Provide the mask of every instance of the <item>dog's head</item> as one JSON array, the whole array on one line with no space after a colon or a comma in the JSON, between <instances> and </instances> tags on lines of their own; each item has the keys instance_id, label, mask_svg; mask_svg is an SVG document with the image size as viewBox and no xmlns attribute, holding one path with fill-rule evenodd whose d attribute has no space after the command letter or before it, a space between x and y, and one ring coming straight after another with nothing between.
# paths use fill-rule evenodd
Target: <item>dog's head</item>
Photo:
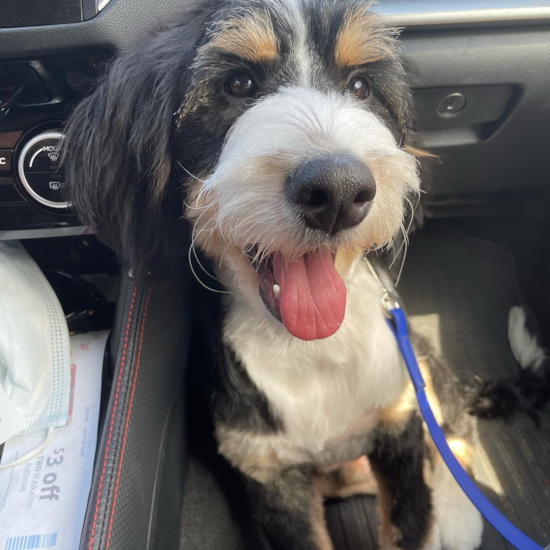
<instances>
[{"instance_id":1,"label":"dog's head","mask_svg":"<svg viewBox=\"0 0 550 550\"><path fill-rule=\"evenodd\" d=\"M416 160L405 148L408 119L408 90L397 54L394 35L371 10L367 0L215 0L191 9L177 26L155 35L132 53L116 60L94 94L77 107L67 128L70 196L80 215L138 272L182 250L186 242L181 230L184 215L191 221L193 244L214 260L226 284L266 317L281 319L292 334L306 340L328 337L336 331L344 318L346 293L344 279L362 252L387 246L402 226L407 197L419 189Z\"/></svg>"}]
</instances>

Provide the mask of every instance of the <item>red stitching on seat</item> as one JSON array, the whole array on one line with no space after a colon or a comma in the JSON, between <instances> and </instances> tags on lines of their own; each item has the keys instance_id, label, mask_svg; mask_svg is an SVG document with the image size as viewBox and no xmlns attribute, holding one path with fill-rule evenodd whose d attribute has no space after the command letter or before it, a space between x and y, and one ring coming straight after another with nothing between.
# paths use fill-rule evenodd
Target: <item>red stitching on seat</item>
<instances>
[{"instance_id":1,"label":"red stitching on seat","mask_svg":"<svg viewBox=\"0 0 550 550\"><path fill-rule=\"evenodd\" d=\"M117 500L120 479L125 452L129 423L132 410L136 384L139 370L145 324L151 290L149 290L144 310L144 313L141 327L137 358L136 361L136 368L132 385L131 395L129 405L124 432L122 450L119 465L111 514L106 549L104 550L109 550L112 529Z\"/></svg>"},{"instance_id":2,"label":"red stitching on seat","mask_svg":"<svg viewBox=\"0 0 550 550\"><path fill-rule=\"evenodd\" d=\"M137 286L135 286L133 294L127 324L123 351L116 392L114 405L112 414L109 434L100 481L97 499L91 537L89 544L89 550L92 550L96 527L105 472L108 458L113 430L116 411L118 404L118 400L120 391L122 374L124 369L127 349L129 332L133 311L137 290Z\"/></svg>"}]
</instances>

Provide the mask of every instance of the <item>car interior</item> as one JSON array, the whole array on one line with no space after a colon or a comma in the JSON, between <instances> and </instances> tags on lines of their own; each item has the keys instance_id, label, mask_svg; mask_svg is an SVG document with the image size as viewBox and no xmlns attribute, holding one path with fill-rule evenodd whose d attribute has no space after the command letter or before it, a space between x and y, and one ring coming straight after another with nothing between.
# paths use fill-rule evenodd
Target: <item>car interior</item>
<instances>
[{"instance_id":1,"label":"car interior","mask_svg":"<svg viewBox=\"0 0 550 550\"><path fill-rule=\"evenodd\" d=\"M0 240L19 240L41 268L60 299L71 333L108 328L111 333L105 356L97 451L80 548L91 549L234 550L268 548L252 517L237 472L218 455L206 406L199 389L202 376L209 368L197 320L203 310L219 307L219 297L198 285L187 257L150 275L144 284L136 282L131 271L121 271L116 255L95 237L90 227L81 223L64 197L65 179L57 148L67 117L105 71L113 57L134 47L143 36L173 21L186 0L27 0L0 0ZM522 304L535 314L544 347L550 346L550 295L544 283L550 275L550 110L550 0L379 0L376 8L391 25L401 29L400 48L414 96L416 145L433 155L423 159L423 227L411 235L398 287L412 327L451 365L464 391L474 395L482 382L514 375L519 371L506 339L509 308ZM542 411L539 428L525 415L507 422L482 418L474 468L476 482L494 505L516 525L545 548L550 542L550 414ZM326 502L325 514L336 550L378 549L376 497L360 496ZM513 548L487 523L483 537L482 550ZM118 467L123 455L126 467Z\"/></svg>"}]
</instances>

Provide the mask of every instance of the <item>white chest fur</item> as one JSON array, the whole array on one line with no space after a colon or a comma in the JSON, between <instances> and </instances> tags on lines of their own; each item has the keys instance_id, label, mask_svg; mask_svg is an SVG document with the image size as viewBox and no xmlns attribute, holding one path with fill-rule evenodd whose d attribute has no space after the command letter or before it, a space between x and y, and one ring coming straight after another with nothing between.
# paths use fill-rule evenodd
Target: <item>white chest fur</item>
<instances>
[{"instance_id":1,"label":"white chest fur","mask_svg":"<svg viewBox=\"0 0 550 550\"><path fill-rule=\"evenodd\" d=\"M368 431L376 424L379 410L396 402L403 391L408 379L406 370L393 335L387 325L380 303L381 289L361 260L345 280L348 291L345 320L338 332L328 339L312 342L303 342L291 336L282 325L268 314L264 316L237 300L231 305L223 334L236 351L252 380L265 395L273 412L283 423L285 434L285 445L301 449L309 453L319 453L349 437Z\"/></svg>"}]
</instances>

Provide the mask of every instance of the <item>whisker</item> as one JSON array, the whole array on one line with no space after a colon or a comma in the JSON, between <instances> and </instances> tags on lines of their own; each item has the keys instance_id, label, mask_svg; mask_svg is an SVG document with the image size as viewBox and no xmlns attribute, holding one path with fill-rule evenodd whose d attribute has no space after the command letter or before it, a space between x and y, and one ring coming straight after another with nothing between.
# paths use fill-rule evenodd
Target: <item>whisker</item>
<instances>
[{"instance_id":1,"label":"whisker","mask_svg":"<svg viewBox=\"0 0 550 550\"><path fill-rule=\"evenodd\" d=\"M197 225L205 212L202 212L195 222L192 232L191 238L191 242L188 253L188 262L191 270L196 280L206 289L216 293L225 294L234 293L230 291L220 290L212 288L205 284L198 275L193 265L193 255L204 273L205 273L210 277L221 284L224 283L218 279L209 272L206 269L201 263L196 250L196 241L200 233L208 231L212 234L214 227L212 229L204 228L197 232Z\"/></svg>"},{"instance_id":2,"label":"whisker","mask_svg":"<svg viewBox=\"0 0 550 550\"><path fill-rule=\"evenodd\" d=\"M201 268L203 272L209 276L210 278L223 285L224 283L219 279L210 273L203 265L199 258L196 250L196 246L193 244L192 248L193 250L193 254L197 263Z\"/></svg>"},{"instance_id":3,"label":"whisker","mask_svg":"<svg viewBox=\"0 0 550 550\"><path fill-rule=\"evenodd\" d=\"M405 247L404 247L402 263L396 280L395 287L397 287L399 283L402 273L404 267L405 261L407 255L408 247L408 240L404 240ZM404 231L404 228L401 229Z\"/></svg>"},{"instance_id":4,"label":"whisker","mask_svg":"<svg viewBox=\"0 0 550 550\"><path fill-rule=\"evenodd\" d=\"M197 203L201 201L205 195L212 192L212 189L209 188L205 185L203 185L201 189L199 191L195 200ZM205 184L207 183L205 182L201 182Z\"/></svg>"},{"instance_id":5,"label":"whisker","mask_svg":"<svg viewBox=\"0 0 550 550\"><path fill-rule=\"evenodd\" d=\"M193 206L186 202L188 201L184 200L183 203L186 208L190 210L205 210L211 207L211 205L210 204L206 204L202 206Z\"/></svg>"},{"instance_id":6,"label":"whisker","mask_svg":"<svg viewBox=\"0 0 550 550\"><path fill-rule=\"evenodd\" d=\"M273 243L275 239L274 237L268 244L263 247L262 256L261 254L260 263L261 263L265 261L267 256L271 253L269 253L270 248Z\"/></svg>"},{"instance_id":7,"label":"whisker","mask_svg":"<svg viewBox=\"0 0 550 550\"><path fill-rule=\"evenodd\" d=\"M391 269L399 257L404 246L408 245L409 237L409 232L413 222L414 218L414 213L419 203L420 199L420 195L419 195L417 203L414 207L409 199L405 196L402 198L408 202L411 208L411 214L408 226L405 232L402 223L400 228L404 239L400 246L398 251L395 253L395 248L391 248L394 250L394 257L391 262L389 268ZM398 232L394 238L397 238Z\"/></svg>"},{"instance_id":8,"label":"whisker","mask_svg":"<svg viewBox=\"0 0 550 550\"><path fill-rule=\"evenodd\" d=\"M205 183L205 181L201 179L194 175L185 168L181 163L182 162L177 161L177 162L179 165L189 176L202 183Z\"/></svg>"},{"instance_id":9,"label":"whisker","mask_svg":"<svg viewBox=\"0 0 550 550\"><path fill-rule=\"evenodd\" d=\"M205 284L198 276L193 266L192 257L191 247L190 247L188 255L189 264L192 272L194 276L201 286L202 286L206 289L213 292L223 294L230 294L234 292L228 291L222 291L215 289L212 288Z\"/></svg>"},{"instance_id":10,"label":"whisker","mask_svg":"<svg viewBox=\"0 0 550 550\"><path fill-rule=\"evenodd\" d=\"M395 263L399 257L403 248L404 244L405 246L405 242L404 239L396 253L394 243L392 243L392 249L394 252L394 257L391 262L388 268L392 269ZM403 233L402 224L399 229L400 230L396 235L394 238L394 242L400 234L402 235Z\"/></svg>"}]
</instances>

